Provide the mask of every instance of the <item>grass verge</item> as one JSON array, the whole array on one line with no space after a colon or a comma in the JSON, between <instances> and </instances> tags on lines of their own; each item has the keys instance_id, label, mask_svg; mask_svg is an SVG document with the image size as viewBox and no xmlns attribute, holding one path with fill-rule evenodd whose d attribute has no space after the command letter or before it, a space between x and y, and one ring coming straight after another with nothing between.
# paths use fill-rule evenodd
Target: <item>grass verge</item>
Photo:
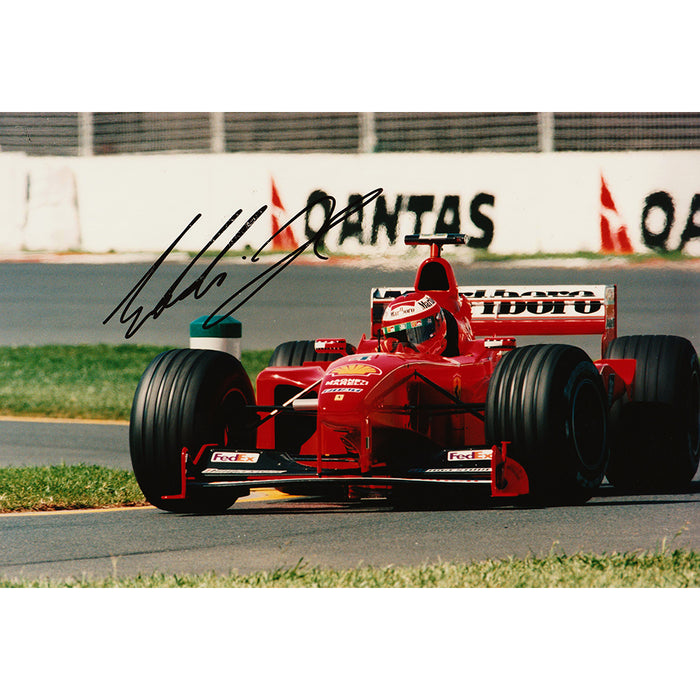
<instances>
[{"instance_id":1,"label":"grass verge","mask_svg":"<svg viewBox=\"0 0 700 700\"><path fill-rule=\"evenodd\" d=\"M63 345L0 347L0 416L34 416L128 420L134 392L142 374L155 355L170 348L150 345ZM242 361L252 381L268 362L272 351L248 351L242 353Z\"/></svg>"},{"instance_id":2,"label":"grass verge","mask_svg":"<svg viewBox=\"0 0 700 700\"><path fill-rule=\"evenodd\" d=\"M100 508L143 505L147 504L133 474L129 471L105 468L101 466L80 464L42 467L17 467L0 469L0 513L91 508Z\"/></svg>"},{"instance_id":3,"label":"grass verge","mask_svg":"<svg viewBox=\"0 0 700 700\"><path fill-rule=\"evenodd\" d=\"M0 579L0 587L45 588L443 588L686 588L700 586L700 553L681 550L670 552L599 555L581 553L572 555L551 554L544 558L508 559L463 563L444 563L410 567L363 567L342 570L306 565L302 562L292 567L241 575L236 574L170 575L165 574L141 575L129 578L108 577L103 579L21 580Z\"/></svg>"},{"instance_id":4,"label":"grass verge","mask_svg":"<svg viewBox=\"0 0 700 700\"><path fill-rule=\"evenodd\" d=\"M634 264L641 264L651 262L679 262L696 260L695 256L690 256L681 251L654 252L619 255L588 251L581 251L573 253L542 253L520 254L500 254L492 253L486 250L474 250L474 262L497 263L523 261L527 260L538 261L576 259L581 259L602 262L613 260L623 260L627 263Z\"/></svg>"}]
</instances>

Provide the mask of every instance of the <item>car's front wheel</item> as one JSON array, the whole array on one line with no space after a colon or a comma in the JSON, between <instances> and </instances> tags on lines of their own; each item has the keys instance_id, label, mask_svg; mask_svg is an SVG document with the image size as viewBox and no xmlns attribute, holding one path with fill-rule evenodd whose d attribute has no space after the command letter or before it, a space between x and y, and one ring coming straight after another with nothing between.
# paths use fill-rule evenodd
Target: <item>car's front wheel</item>
<instances>
[{"instance_id":1,"label":"car's front wheel","mask_svg":"<svg viewBox=\"0 0 700 700\"><path fill-rule=\"evenodd\" d=\"M255 446L255 431L246 425L251 412L246 408L255 404L252 385L240 362L228 353L209 350L182 349L168 351L156 357L145 371L137 387L132 406L129 433L132 466L139 486L150 503L164 510L179 512L215 512L225 510L239 497L247 493L247 489L219 487L189 489L184 499L168 499L163 497L178 493L181 488L181 451L184 446L193 458L204 444L215 444L246 448Z\"/></svg>"},{"instance_id":2,"label":"car's front wheel","mask_svg":"<svg viewBox=\"0 0 700 700\"><path fill-rule=\"evenodd\" d=\"M490 381L486 400L485 425L487 445L508 443L508 454L525 468L528 477L531 499L538 502L583 502L592 495L603 479L609 455L607 423L608 419L607 400L599 372L582 349L570 345L553 344L528 346L510 351L498 364Z\"/></svg>"}]
</instances>

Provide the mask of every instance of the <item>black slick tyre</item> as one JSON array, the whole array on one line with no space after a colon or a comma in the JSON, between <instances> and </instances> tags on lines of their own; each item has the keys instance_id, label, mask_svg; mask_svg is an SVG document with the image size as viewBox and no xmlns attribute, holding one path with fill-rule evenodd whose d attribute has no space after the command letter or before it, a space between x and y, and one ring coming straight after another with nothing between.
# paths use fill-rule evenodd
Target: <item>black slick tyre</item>
<instances>
[{"instance_id":1,"label":"black slick tyre","mask_svg":"<svg viewBox=\"0 0 700 700\"><path fill-rule=\"evenodd\" d=\"M607 348L605 357L611 359L633 359L637 362L631 400L626 396L611 406L612 455L607 477L615 487L627 490L675 490L687 488L696 473L700 457L700 372L697 354L688 339L676 336L650 335L646 336L624 336L614 339Z\"/></svg>"},{"instance_id":2,"label":"black slick tyre","mask_svg":"<svg viewBox=\"0 0 700 700\"><path fill-rule=\"evenodd\" d=\"M497 365L489 384L485 413L485 432L488 446L508 442L508 455L524 467L528 476L530 491L528 500L538 504L584 502L592 495L603 479L609 455L607 420L607 400L599 373L584 351L574 346L553 344L528 346L510 351Z\"/></svg>"},{"instance_id":3,"label":"black slick tyre","mask_svg":"<svg viewBox=\"0 0 700 700\"><path fill-rule=\"evenodd\" d=\"M129 431L130 449L133 470L140 487L149 502L162 510L177 512L219 512L227 509L238 497L247 493L247 489L219 488L191 488L184 499L164 499L163 496L178 493L181 487L181 449L187 447L191 460L204 444L228 445L242 448L255 446L255 432L245 426L249 413L245 407L255 404L252 385L240 362L229 354L211 350L182 349L168 351L157 356L146 369L137 387L132 406Z\"/></svg>"}]
</instances>

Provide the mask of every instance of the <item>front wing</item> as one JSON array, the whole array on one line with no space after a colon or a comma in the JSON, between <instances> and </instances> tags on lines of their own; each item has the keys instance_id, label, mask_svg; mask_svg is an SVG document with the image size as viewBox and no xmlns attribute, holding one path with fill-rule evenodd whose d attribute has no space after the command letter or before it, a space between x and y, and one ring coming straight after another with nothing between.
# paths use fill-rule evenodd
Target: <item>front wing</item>
<instances>
[{"instance_id":1,"label":"front wing","mask_svg":"<svg viewBox=\"0 0 700 700\"><path fill-rule=\"evenodd\" d=\"M441 484L445 485L490 487L492 496L510 497L528 494L529 488L527 476L523 467L507 456L507 444L487 449L441 450L429 463L407 468L401 475L376 473L362 475L351 468L341 474L335 469L325 474L317 468L297 461L284 452L273 450L233 450L214 445L204 446L193 460L184 447L181 453L181 488L177 494L163 495L163 499L184 499L189 489L233 487L249 488L279 487L304 484L319 484L369 487L376 486L381 487L405 485L423 486Z\"/></svg>"}]
</instances>

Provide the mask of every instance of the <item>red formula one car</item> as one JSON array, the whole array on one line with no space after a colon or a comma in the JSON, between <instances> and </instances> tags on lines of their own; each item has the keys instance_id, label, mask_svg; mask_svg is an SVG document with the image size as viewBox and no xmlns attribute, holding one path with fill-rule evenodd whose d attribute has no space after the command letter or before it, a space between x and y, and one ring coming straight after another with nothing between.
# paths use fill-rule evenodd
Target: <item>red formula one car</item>
<instances>
[{"instance_id":1,"label":"red formula one car","mask_svg":"<svg viewBox=\"0 0 700 700\"><path fill-rule=\"evenodd\" d=\"M172 350L157 356L145 371L136 390L130 421L130 448L134 473L148 501L161 509L179 512L223 511L254 487L275 487L287 493L314 493L355 498L367 495L403 498L415 493L454 494L482 487L496 497L526 497L541 503L583 502L590 497L606 475L614 486L632 489L674 489L688 487L700 460L700 373L697 354L688 339L672 336L617 336L616 286L458 287L451 265L440 255L443 244L464 242L458 235L427 239L409 235L406 244L430 244L430 255L419 265L413 289L375 288L371 298L371 333L354 347L342 339L285 342L275 349L268 367L259 374L255 391L240 361L225 352L192 349ZM564 344L540 344L516 348L515 336L596 334L601 337L602 359L593 362L581 348Z\"/></svg>"}]
</instances>

